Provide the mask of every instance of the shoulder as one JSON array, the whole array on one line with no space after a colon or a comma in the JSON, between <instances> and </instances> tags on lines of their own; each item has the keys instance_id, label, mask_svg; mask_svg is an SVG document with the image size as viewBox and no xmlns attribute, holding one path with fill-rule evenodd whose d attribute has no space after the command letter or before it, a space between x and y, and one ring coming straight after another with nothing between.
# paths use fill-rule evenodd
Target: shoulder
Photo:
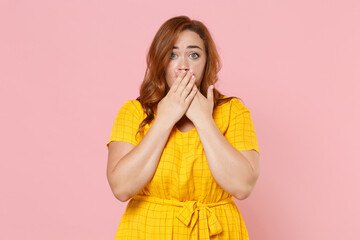
<instances>
[{"instance_id":1,"label":"shoulder","mask_svg":"<svg viewBox=\"0 0 360 240\"><path fill-rule=\"evenodd\" d=\"M225 102L223 100L220 104L220 101L218 106L214 109L213 116L215 122L223 134L226 132L229 127L229 125L233 119L241 113L242 113L245 108L244 104L235 96L226 96L224 95L219 98L224 99L231 98Z\"/></svg>"},{"instance_id":2,"label":"shoulder","mask_svg":"<svg viewBox=\"0 0 360 240\"><path fill-rule=\"evenodd\" d=\"M238 98L234 98L229 102L231 102L230 107L232 112L236 113L237 112L242 112L248 110L248 108L243 104L245 103L241 102Z\"/></svg>"},{"instance_id":3,"label":"shoulder","mask_svg":"<svg viewBox=\"0 0 360 240\"><path fill-rule=\"evenodd\" d=\"M140 102L135 99L136 100L127 100L123 103L118 111L117 117L120 118L131 119L135 121L142 119L143 119L144 111L143 113L142 107Z\"/></svg>"},{"instance_id":4,"label":"shoulder","mask_svg":"<svg viewBox=\"0 0 360 240\"><path fill-rule=\"evenodd\" d=\"M219 106L220 108L227 109L229 111L236 111L234 112L242 111L246 109L247 109L243 102L237 97L235 96L231 96L232 98L228 101L224 103ZM220 98L223 99L230 98L229 96L225 96L225 95Z\"/></svg>"},{"instance_id":5,"label":"shoulder","mask_svg":"<svg viewBox=\"0 0 360 240\"><path fill-rule=\"evenodd\" d=\"M121 107L121 109L124 109L132 111L137 111L135 112L141 113L142 108L141 104L138 100L134 99L136 100L130 99L132 100L126 100Z\"/></svg>"}]
</instances>

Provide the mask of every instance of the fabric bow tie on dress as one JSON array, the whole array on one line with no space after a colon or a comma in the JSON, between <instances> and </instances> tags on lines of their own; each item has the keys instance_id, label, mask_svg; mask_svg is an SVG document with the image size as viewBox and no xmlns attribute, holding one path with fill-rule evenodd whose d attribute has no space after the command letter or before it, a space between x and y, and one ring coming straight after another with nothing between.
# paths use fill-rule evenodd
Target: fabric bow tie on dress
<instances>
[{"instance_id":1,"label":"fabric bow tie on dress","mask_svg":"<svg viewBox=\"0 0 360 240\"><path fill-rule=\"evenodd\" d=\"M211 236L218 234L222 232L222 227L215 214L215 211L210 208L210 206L214 206L228 203L232 201L232 198L216 203L205 204L197 201L187 201L182 208L177 214L176 216L183 224L191 229L190 235L192 231L195 224L199 219L199 231L201 232L198 234L206 239L210 239L210 235Z\"/></svg>"}]
</instances>

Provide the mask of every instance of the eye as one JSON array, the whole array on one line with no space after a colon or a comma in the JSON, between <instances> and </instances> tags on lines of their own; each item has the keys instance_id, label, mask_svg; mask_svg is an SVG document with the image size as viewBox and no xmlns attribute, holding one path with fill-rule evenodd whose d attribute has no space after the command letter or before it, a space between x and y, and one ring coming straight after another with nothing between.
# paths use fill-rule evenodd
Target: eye
<instances>
[{"instance_id":1,"label":"eye","mask_svg":"<svg viewBox=\"0 0 360 240\"><path fill-rule=\"evenodd\" d=\"M173 53L172 52L170 58L173 58L171 57L176 54Z\"/></svg>"},{"instance_id":2,"label":"eye","mask_svg":"<svg viewBox=\"0 0 360 240\"><path fill-rule=\"evenodd\" d=\"M195 55L197 56L194 58L198 58L200 56L196 53L191 53L190 55L196 54Z\"/></svg>"}]
</instances>

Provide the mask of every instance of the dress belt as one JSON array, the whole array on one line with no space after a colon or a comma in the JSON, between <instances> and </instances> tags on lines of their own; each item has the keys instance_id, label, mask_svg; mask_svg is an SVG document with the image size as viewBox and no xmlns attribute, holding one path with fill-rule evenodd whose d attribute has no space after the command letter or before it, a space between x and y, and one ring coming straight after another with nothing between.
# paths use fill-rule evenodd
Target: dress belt
<instances>
[{"instance_id":1,"label":"dress belt","mask_svg":"<svg viewBox=\"0 0 360 240\"><path fill-rule=\"evenodd\" d=\"M210 203L202 203L198 201L191 201L181 202L176 200L159 198L153 196L135 195L132 199L167 205L182 207L176 216L185 226L191 228L190 235L192 231L195 224L199 219L199 229L200 239L210 239L210 235L211 236L218 234L222 232L222 227L215 214L215 211L210 208L212 207L227 204L233 202L232 196L228 198L218 202Z\"/></svg>"}]
</instances>

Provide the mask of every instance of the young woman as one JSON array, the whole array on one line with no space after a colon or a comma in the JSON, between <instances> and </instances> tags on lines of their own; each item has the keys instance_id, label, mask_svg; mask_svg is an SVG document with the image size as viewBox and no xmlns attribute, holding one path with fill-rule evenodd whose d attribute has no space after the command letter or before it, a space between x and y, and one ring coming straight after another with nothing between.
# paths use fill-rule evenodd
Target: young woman
<instances>
[{"instance_id":1,"label":"young woman","mask_svg":"<svg viewBox=\"0 0 360 240\"><path fill-rule=\"evenodd\" d=\"M108 150L107 178L114 196L122 202L130 200L117 230L115 239L248 239L248 233L242 217L232 198L246 199L252 191L259 175L259 149L255 131L249 109L235 97L227 97L214 88L220 68L220 61L215 45L207 28L199 21L191 20L186 16L179 16L167 20L156 33L147 56L147 68L144 80L140 89L140 96L135 100L127 100L120 109L115 119L107 146Z\"/></svg>"}]
</instances>

